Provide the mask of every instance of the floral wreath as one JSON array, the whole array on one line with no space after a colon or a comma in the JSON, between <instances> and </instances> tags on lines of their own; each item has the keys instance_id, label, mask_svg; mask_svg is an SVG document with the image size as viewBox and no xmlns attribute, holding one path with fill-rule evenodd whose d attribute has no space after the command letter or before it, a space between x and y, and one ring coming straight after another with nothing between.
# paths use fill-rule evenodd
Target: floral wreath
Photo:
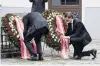
<instances>
[{"instance_id":1,"label":"floral wreath","mask_svg":"<svg viewBox=\"0 0 100 66\"><path fill-rule=\"evenodd\" d=\"M60 51L60 41L59 37L56 32L56 16L58 15L62 15L60 16L64 17L63 13L61 13L55 10L48 10L44 12L43 11L43 15L46 20L47 20L49 27L49 34L44 38L46 38L46 42L48 46L53 48L54 49L58 51L59 49ZM68 26L66 24L63 25Z\"/></svg>"},{"instance_id":2,"label":"floral wreath","mask_svg":"<svg viewBox=\"0 0 100 66\"><path fill-rule=\"evenodd\" d=\"M17 30L16 23L14 19L14 17L20 18L18 16L11 14L7 14L3 17L2 18L2 22L1 20L2 24L1 26L2 26L5 33L7 34L8 38L9 41L13 43L11 44L13 44L17 47L20 47L19 40L19 34Z\"/></svg>"}]
</instances>

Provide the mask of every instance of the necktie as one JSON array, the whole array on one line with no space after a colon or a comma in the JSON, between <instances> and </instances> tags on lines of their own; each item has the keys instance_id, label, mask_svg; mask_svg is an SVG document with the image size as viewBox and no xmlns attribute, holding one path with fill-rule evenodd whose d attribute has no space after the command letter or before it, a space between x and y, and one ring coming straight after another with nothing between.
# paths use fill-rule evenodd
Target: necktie
<instances>
[{"instance_id":1,"label":"necktie","mask_svg":"<svg viewBox=\"0 0 100 66\"><path fill-rule=\"evenodd\" d=\"M67 33L69 36L72 32L72 23L68 23L68 28Z\"/></svg>"}]
</instances>

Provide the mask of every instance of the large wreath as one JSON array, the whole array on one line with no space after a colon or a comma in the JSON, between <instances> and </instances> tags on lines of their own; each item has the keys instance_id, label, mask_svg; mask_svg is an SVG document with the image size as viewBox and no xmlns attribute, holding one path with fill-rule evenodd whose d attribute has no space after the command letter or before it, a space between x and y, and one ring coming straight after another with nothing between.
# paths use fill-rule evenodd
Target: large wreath
<instances>
[{"instance_id":1,"label":"large wreath","mask_svg":"<svg viewBox=\"0 0 100 66\"><path fill-rule=\"evenodd\" d=\"M8 38L9 41L13 43L11 44L14 44L17 48L20 47L19 40L19 34L17 30L16 23L14 19L14 17L20 18L18 16L11 14L7 14L3 17L2 18L2 22L1 20L2 24L1 27L2 27L5 33L7 34Z\"/></svg>"},{"instance_id":2,"label":"large wreath","mask_svg":"<svg viewBox=\"0 0 100 66\"><path fill-rule=\"evenodd\" d=\"M46 38L46 42L48 46L53 48L54 49L58 51L59 49L60 51L60 39L58 38L60 38L57 33L56 30L56 16L58 15L62 15L60 16L64 17L63 13L59 12L55 10L48 10L44 12L43 11L43 15L44 17L47 21L49 25L49 34L44 38ZM66 30L67 25L65 24L64 25Z\"/></svg>"}]
</instances>

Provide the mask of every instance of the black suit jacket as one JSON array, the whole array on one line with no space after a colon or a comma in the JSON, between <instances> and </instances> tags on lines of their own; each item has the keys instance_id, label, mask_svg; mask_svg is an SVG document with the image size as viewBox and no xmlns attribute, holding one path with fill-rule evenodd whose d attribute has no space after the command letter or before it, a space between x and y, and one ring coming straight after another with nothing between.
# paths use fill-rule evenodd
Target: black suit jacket
<instances>
[{"instance_id":1,"label":"black suit jacket","mask_svg":"<svg viewBox=\"0 0 100 66\"><path fill-rule=\"evenodd\" d=\"M29 13L23 17L24 27L24 36L28 33L32 33L38 29L45 27L49 30L49 27L47 22L45 18L38 12L33 12Z\"/></svg>"},{"instance_id":2,"label":"black suit jacket","mask_svg":"<svg viewBox=\"0 0 100 66\"><path fill-rule=\"evenodd\" d=\"M70 40L71 38L75 38L82 37L83 41L81 42L85 45L89 44L92 40L91 37L85 27L82 22L81 23L78 19L74 19L73 22L73 31L68 35L68 33L66 33L67 36L70 36Z\"/></svg>"},{"instance_id":3,"label":"black suit jacket","mask_svg":"<svg viewBox=\"0 0 100 66\"><path fill-rule=\"evenodd\" d=\"M32 8L31 12L40 12L41 13L45 11L45 2L49 1L47 0L30 0L28 1L32 2Z\"/></svg>"}]
</instances>

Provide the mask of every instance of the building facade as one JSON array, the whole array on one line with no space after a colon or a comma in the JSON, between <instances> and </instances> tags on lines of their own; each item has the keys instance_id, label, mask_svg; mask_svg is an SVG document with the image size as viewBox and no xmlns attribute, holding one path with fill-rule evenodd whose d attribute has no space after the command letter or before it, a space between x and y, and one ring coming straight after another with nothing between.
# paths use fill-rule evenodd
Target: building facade
<instances>
[{"instance_id":1,"label":"building facade","mask_svg":"<svg viewBox=\"0 0 100 66\"><path fill-rule=\"evenodd\" d=\"M99 23L100 25L100 18L99 20L100 14L100 6L99 2L100 4L99 0L48 0L48 2L46 4L46 10L51 9L55 9L62 12L69 12L69 11L73 12L77 12L79 15L79 17L86 27L93 39L98 40L100 40L100 34L99 27L100 29ZM7 5L7 0L2 0L2 4L0 4L4 7L0 10L0 13L2 10L2 14L10 12L11 14L12 12L15 13L13 12L19 13L30 12L31 10L31 6L32 4L27 0L8 0L13 2L13 4L8 3ZM15 4L18 3L20 4Z\"/></svg>"},{"instance_id":2,"label":"building facade","mask_svg":"<svg viewBox=\"0 0 100 66\"><path fill-rule=\"evenodd\" d=\"M100 15L99 11L100 13L100 7L99 0L49 0L48 5L48 9L55 9L62 12L75 12L79 14L79 18L84 24L86 28L89 32L91 36L94 40L99 40L100 39L99 35L100 37L100 31L98 31L100 28L99 23L100 25L100 18L99 20Z\"/></svg>"}]
</instances>

